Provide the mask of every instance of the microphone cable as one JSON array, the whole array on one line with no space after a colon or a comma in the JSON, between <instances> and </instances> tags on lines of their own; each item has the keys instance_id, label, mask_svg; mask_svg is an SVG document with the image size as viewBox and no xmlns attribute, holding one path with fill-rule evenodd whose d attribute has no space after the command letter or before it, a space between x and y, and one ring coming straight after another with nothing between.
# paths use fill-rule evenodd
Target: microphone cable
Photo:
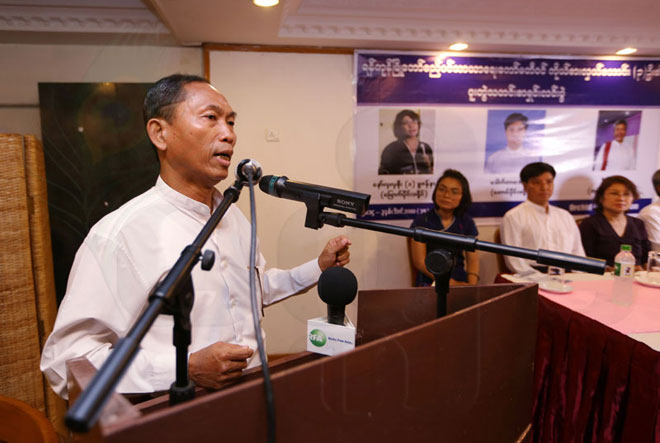
<instances>
[{"instance_id":1,"label":"microphone cable","mask_svg":"<svg viewBox=\"0 0 660 443\"><path fill-rule=\"evenodd\" d=\"M255 196L253 180L254 176L253 171L248 167L246 172L249 189L251 222L250 257L250 262L249 283L253 321L257 342L257 346L260 358L264 381L264 387L267 411L267 442L271 443L275 443L275 411L273 390L263 340L261 326L259 320L259 312L256 294L256 260L257 230Z\"/></svg>"}]
</instances>

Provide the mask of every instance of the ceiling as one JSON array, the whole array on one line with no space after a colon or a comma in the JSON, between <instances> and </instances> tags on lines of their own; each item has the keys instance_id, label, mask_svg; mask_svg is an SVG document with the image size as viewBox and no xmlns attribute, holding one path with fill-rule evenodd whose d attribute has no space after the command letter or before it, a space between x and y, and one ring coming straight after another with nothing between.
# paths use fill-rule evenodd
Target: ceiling
<instances>
[{"instance_id":1,"label":"ceiling","mask_svg":"<svg viewBox=\"0 0 660 443\"><path fill-rule=\"evenodd\" d=\"M652 0L494 0L281 0L281 4L272 8L258 8L248 0L0 0L0 42L24 43L151 44L196 46L204 43L316 46L374 49L414 49L445 50L450 43L462 41L469 43L471 52L540 53L588 55L609 55L626 46L637 47L639 56L660 56L660 0Z\"/></svg>"}]
</instances>

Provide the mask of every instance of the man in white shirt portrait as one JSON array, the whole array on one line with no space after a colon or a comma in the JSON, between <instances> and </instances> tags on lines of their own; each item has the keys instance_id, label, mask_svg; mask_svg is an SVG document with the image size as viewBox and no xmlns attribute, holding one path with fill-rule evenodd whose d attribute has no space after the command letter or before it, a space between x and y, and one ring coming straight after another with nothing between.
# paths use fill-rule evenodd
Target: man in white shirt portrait
<instances>
[{"instance_id":1,"label":"man in white shirt portrait","mask_svg":"<svg viewBox=\"0 0 660 443\"><path fill-rule=\"evenodd\" d=\"M602 144L596 155L594 163L593 170L609 171L616 170L630 170L635 169L636 162L634 149L630 140L626 140L627 128L627 123L625 119L617 120L614 126L613 139Z\"/></svg>"},{"instance_id":2,"label":"man in white shirt portrait","mask_svg":"<svg viewBox=\"0 0 660 443\"><path fill-rule=\"evenodd\" d=\"M77 253L69 277L66 294L60 306L54 328L43 349L41 368L55 391L67 398L66 361L85 356L97 369L102 365L119 339L125 336L146 305L148 295L157 281L174 263L183 249L193 241L223 199L215 186L227 177L236 144L235 124L236 114L222 94L201 77L175 74L160 80L148 90L144 105L144 119L149 139L156 149L160 165L160 175L154 187L104 217L91 229ZM257 333L265 335L261 327L259 333L253 327L249 287L250 224L236 206L231 205L203 248L215 252L215 266L208 272L196 266L191 274L196 298L191 312L192 340L189 349L189 376L197 386L219 388L240 376L243 369L260 364L259 354L255 352ZM118 392L150 392L168 389L175 378L175 349L172 344L172 316L160 314L141 343L140 349L117 387ZM322 271L331 266L343 266L349 262L349 239L341 236L330 240L317 258L291 270L265 269L265 260L259 252L257 260L258 275L257 298L262 307L306 290L316 284Z\"/></svg>"},{"instance_id":3,"label":"man in white shirt portrait","mask_svg":"<svg viewBox=\"0 0 660 443\"><path fill-rule=\"evenodd\" d=\"M501 226L501 239L503 244L532 249L544 249L576 255L585 256L578 227L572 215L568 211L548 204L554 190L555 169L551 165L541 162L527 164L520 172L520 177L527 199L504 214ZM514 257L504 256L505 262L510 271L517 273L522 273L540 270L533 261Z\"/></svg>"},{"instance_id":4,"label":"man in white shirt portrait","mask_svg":"<svg viewBox=\"0 0 660 443\"><path fill-rule=\"evenodd\" d=\"M489 173L505 173L518 172L525 165L534 161L541 161L541 157L536 153L524 147L524 143L528 127L528 118L524 115L520 113L512 113L504 120L505 136L508 144L502 149L498 150L490 155L486 162L485 171Z\"/></svg>"},{"instance_id":5,"label":"man in white shirt portrait","mask_svg":"<svg viewBox=\"0 0 660 443\"><path fill-rule=\"evenodd\" d=\"M642 209L639 214L639 218L644 222L645 228L653 251L660 251L660 199L659 199ZM660 169L655 171L652 177L652 182L656 193L660 198Z\"/></svg>"}]
</instances>

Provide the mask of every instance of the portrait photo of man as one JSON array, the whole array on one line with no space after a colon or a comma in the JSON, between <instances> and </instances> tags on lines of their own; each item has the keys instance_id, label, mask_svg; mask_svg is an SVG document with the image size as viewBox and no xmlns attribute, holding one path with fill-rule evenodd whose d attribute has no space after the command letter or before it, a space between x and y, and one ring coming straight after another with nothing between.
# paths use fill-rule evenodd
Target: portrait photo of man
<instances>
[{"instance_id":1,"label":"portrait photo of man","mask_svg":"<svg viewBox=\"0 0 660 443\"><path fill-rule=\"evenodd\" d=\"M641 111L600 111L598 122L593 170L600 171L609 171L632 170L636 169L636 147L641 119Z\"/></svg>"},{"instance_id":2,"label":"portrait photo of man","mask_svg":"<svg viewBox=\"0 0 660 443\"><path fill-rule=\"evenodd\" d=\"M522 167L529 163L541 161L540 150L536 148L534 140L538 135L538 131L544 126L534 122L534 128L530 127L531 122L542 121L545 111L534 110L525 112L514 112L503 110L491 110L488 114L488 127L486 147L486 157L484 169L486 173L518 173ZM504 132L500 131L503 125Z\"/></svg>"}]
</instances>

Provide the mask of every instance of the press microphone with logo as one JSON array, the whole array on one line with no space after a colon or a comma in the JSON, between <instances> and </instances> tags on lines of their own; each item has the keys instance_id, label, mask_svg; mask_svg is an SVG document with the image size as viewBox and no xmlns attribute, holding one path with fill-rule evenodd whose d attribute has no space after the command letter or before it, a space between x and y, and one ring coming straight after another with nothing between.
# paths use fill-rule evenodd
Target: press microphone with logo
<instances>
[{"instance_id":1,"label":"press microphone with logo","mask_svg":"<svg viewBox=\"0 0 660 443\"><path fill-rule=\"evenodd\" d=\"M318 282L318 292L320 297L327 305L327 315L328 323L345 326L345 306L349 304L354 300L357 293L358 285L356 277L348 268L334 266L325 270L321 275Z\"/></svg>"},{"instance_id":2,"label":"press microphone with logo","mask_svg":"<svg viewBox=\"0 0 660 443\"><path fill-rule=\"evenodd\" d=\"M370 195L357 192L333 188L289 180L287 176L279 176L269 175L264 177L259 181L259 186L262 191L273 196L308 203L309 199L319 198L321 207L327 207L360 215L364 215L369 205Z\"/></svg>"},{"instance_id":3,"label":"press microphone with logo","mask_svg":"<svg viewBox=\"0 0 660 443\"><path fill-rule=\"evenodd\" d=\"M355 349L356 340L356 328L345 314L345 306L351 303L355 298L358 289L357 280L352 272L346 268L340 267L330 267L321 274L318 283L318 292L320 297L327 305L327 317L320 317L308 320L307 325L307 351L327 355L335 355Z\"/></svg>"},{"instance_id":4,"label":"press microphone with logo","mask_svg":"<svg viewBox=\"0 0 660 443\"><path fill-rule=\"evenodd\" d=\"M244 159L238 163L235 174L237 179L243 182L248 182L248 177L251 172L253 182L259 181L262 175L262 170L260 164L256 160L250 159Z\"/></svg>"}]
</instances>

